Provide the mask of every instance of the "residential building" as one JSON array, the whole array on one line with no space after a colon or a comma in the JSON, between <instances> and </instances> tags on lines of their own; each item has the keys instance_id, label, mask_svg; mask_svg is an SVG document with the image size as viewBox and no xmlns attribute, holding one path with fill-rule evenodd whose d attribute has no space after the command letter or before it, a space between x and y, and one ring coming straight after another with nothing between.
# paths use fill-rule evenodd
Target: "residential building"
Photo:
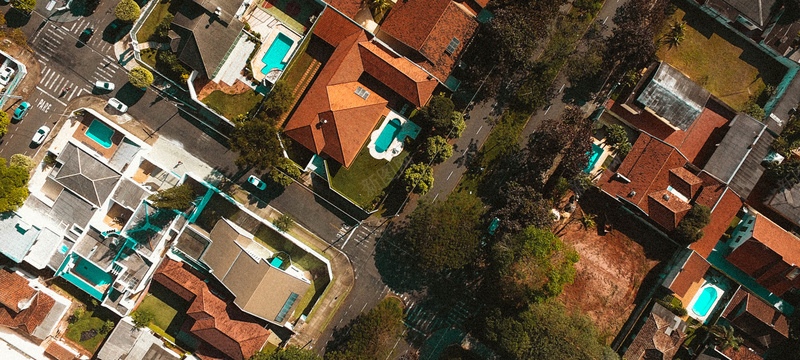
<instances>
[{"instance_id":1,"label":"residential building","mask_svg":"<svg viewBox=\"0 0 800 360\"><path fill-rule=\"evenodd\" d=\"M247 359L264 346L270 333L267 329L255 322L255 318L243 312L236 307L219 298L197 271L187 264L169 259L165 259L152 279L171 291L177 296L191 303L187 313L187 318L184 328L201 343L194 353L203 360L220 359L226 359L240 360Z\"/></svg>"},{"instance_id":2,"label":"residential building","mask_svg":"<svg viewBox=\"0 0 800 360\"><path fill-rule=\"evenodd\" d=\"M774 347L787 339L789 335L789 327L787 318L773 307L758 298L746 290L741 288L734 293L734 295L721 316L726 320L742 335L744 340L742 345L747 348L752 349L759 354L764 354L769 348Z\"/></svg>"},{"instance_id":3,"label":"residential building","mask_svg":"<svg viewBox=\"0 0 800 360\"><path fill-rule=\"evenodd\" d=\"M0 325L15 330L32 342L39 344L50 336L55 334L58 325L70 306L71 302L62 296L55 293L36 281L28 279L9 269L0 269L0 283L4 289L0 293Z\"/></svg>"},{"instance_id":4,"label":"residential building","mask_svg":"<svg viewBox=\"0 0 800 360\"><path fill-rule=\"evenodd\" d=\"M163 340L157 336L148 328L137 329L134 325L131 318L125 317L118 322L103 344L95 357L99 360L116 360L120 359L131 360L177 360L181 358L179 354L165 347Z\"/></svg>"},{"instance_id":5,"label":"residential building","mask_svg":"<svg viewBox=\"0 0 800 360\"><path fill-rule=\"evenodd\" d=\"M756 282L778 297L784 297L788 292L797 293L800 288L800 239L789 233L767 218L760 214L747 213L731 236L730 246L732 250L726 257L727 261L743 271L756 280Z\"/></svg>"},{"instance_id":6,"label":"residential building","mask_svg":"<svg viewBox=\"0 0 800 360\"><path fill-rule=\"evenodd\" d=\"M737 29L747 36L757 41L762 39L764 31L768 28L770 24L777 20L777 15L782 11L776 6L777 0L762 0L758 1L740 0L694 0L708 11L718 16L724 22Z\"/></svg>"},{"instance_id":7,"label":"residential building","mask_svg":"<svg viewBox=\"0 0 800 360\"><path fill-rule=\"evenodd\" d=\"M695 251L690 249L685 249L678 259L677 265L672 267L662 283L663 286L671 291L676 298L681 301L681 304L688 305L705 282L704 278L710 266L707 260Z\"/></svg>"},{"instance_id":8,"label":"residential building","mask_svg":"<svg viewBox=\"0 0 800 360\"><path fill-rule=\"evenodd\" d=\"M672 359L677 352L679 348L686 336L686 330L687 324L667 309L656 303L648 316L646 321L624 353L625 359L634 360L665 359Z\"/></svg>"},{"instance_id":9,"label":"residential building","mask_svg":"<svg viewBox=\"0 0 800 360\"><path fill-rule=\"evenodd\" d=\"M438 82L420 67L395 52L354 23L335 11L325 11L317 22L311 41L328 48L330 55L323 67L285 124L284 134L317 154L349 167L382 117L394 113L399 116L426 104Z\"/></svg>"}]
</instances>

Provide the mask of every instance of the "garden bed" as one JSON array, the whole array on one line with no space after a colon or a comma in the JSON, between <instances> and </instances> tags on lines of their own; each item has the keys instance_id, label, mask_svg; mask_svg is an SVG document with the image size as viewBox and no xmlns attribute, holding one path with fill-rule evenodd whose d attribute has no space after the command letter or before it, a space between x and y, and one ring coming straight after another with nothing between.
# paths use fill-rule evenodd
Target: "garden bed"
<instances>
[{"instance_id":1,"label":"garden bed","mask_svg":"<svg viewBox=\"0 0 800 360\"><path fill-rule=\"evenodd\" d=\"M155 32L155 30L164 17L171 13L170 10L172 4L171 0L161 1L153 7L154 8L142 25L136 35L139 43L141 43L149 41Z\"/></svg>"}]
</instances>

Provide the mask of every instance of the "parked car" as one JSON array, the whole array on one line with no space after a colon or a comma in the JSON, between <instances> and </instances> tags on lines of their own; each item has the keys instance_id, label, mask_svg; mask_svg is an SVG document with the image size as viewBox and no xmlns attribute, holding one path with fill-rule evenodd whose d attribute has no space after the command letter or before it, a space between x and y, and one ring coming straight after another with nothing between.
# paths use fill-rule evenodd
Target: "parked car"
<instances>
[{"instance_id":1,"label":"parked car","mask_svg":"<svg viewBox=\"0 0 800 360\"><path fill-rule=\"evenodd\" d=\"M266 184L258 178L256 176L250 175L247 181L258 189L261 190L265 190L266 186Z\"/></svg>"},{"instance_id":2,"label":"parked car","mask_svg":"<svg viewBox=\"0 0 800 360\"><path fill-rule=\"evenodd\" d=\"M96 81L95 86L99 89L106 91L112 91L116 88L115 87L114 83L101 81L97 80L99 81Z\"/></svg>"},{"instance_id":3,"label":"parked car","mask_svg":"<svg viewBox=\"0 0 800 360\"><path fill-rule=\"evenodd\" d=\"M86 44L94 33L94 29L90 27L82 31L78 38L79 40L82 44Z\"/></svg>"},{"instance_id":4,"label":"parked car","mask_svg":"<svg viewBox=\"0 0 800 360\"><path fill-rule=\"evenodd\" d=\"M32 142L37 145L40 145L44 140L48 134L50 130L50 128L46 126L41 126L36 132L32 138Z\"/></svg>"},{"instance_id":5,"label":"parked car","mask_svg":"<svg viewBox=\"0 0 800 360\"><path fill-rule=\"evenodd\" d=\"M125 113L128 109L127 105L123 104L121 101L116 98L112 98L108 100L108 105L121 112Z\"/></svg>"},{"instance_id":6,"label":"parked car","mask_svg":"<svg viewBox=\"0 0 800 360\"><path fill-rule=\"evenodd\" d=\"M12 120L18 121L22 119L27 113L31 105L27 102L22 102L15 110L12 116Z\"/></svg>"},{"instance_id":7,"label":"parked car","mask_svg":"<svg viewBox=\"0 0 800 360\"><path fill-rule=\"evenodd\" d=\"M15 72L14 68L9 67L5 67L5 68L0 69L0 85L4 85L3 86L7 85L13 76Z\"/></svg>"}]
</instances>

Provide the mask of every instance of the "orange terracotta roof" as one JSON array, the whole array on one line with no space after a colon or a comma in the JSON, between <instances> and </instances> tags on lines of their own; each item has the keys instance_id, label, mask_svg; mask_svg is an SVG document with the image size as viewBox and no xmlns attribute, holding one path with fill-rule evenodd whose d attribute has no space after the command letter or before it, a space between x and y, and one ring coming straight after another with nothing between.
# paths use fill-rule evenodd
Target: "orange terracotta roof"
<instances>
[{"instance_id":1,"label":"orange terracotta roof","mask_svg":"<svg viewBox=\"0 0 800 360\"><path fill-rule=\"evenodd\" d=\"M362 7L364 2L363 0L326 0L327 3L335 8L350 18L355 18L355 16L359 11ZM489 1L487 0L479 0L482 1Z\"/></svg>"},{"instance_id":2,"label":"orange terracotta roof","mask_svg":"<svg viewBox=\"0 0 800 360\"><path fill-rule=\"evenodd\" d=\"M741 345L738 350L735 350L731 347L720 351L718 346L716 349L731 360L763 360L764 358L752 350L747 348Z\"/></svg>"},{"instance_id":3,"label":"orange terracotta roof","mask_svg":"<svg viewBox=\"0 0 800 360\"><path fill-rule=\"evenodd\" d=\"M30 334L38 327L49 313L55 303L54 299L47 295L30 288L28 281L17 274L9 271L3 268L0 272L0 284L3 288L3 302L0 308L0 324L8 327L17 329ZM25 302L32 297L32 301L26 307L20 308L19 306L21 302Z\"/></svg>"},{"instance_id":4,"label":"orange terracotta roof","mask_svg":"<svg viewBox=\"0 0 800 360\"><path fill-rule=\"evenodd\" d=\"M684 297L691 286L692 283L697 282L704 276L710 265L704 258L695 252L693 250L690 255L682 266L679 273L669 288L676 294L681 297Z\"/></svg>"},{"instance_id":5,"label":"orange terracotta roof","mask_svg":"<svg viewBox=\"0 0 800 360\"><path fill-rule=\"evenodd\" d=\"M396 39L417 50L421 49L437 24L442 18L445 12L451 3L451 0L400 0L394 6L384 21L381 25L381 30L389 34Z\"/></svg>"},{"instance_id":6,"label":"orange terracotta roof","mask_svg":"<svg viewBox=\"0 0 800 360\"><path fill-rule=\"evenodd\" d=\"M387 95L383 89L374 89L369 85L376 81L415 106L422 106L431 95L437 84L435 80L426 78L428 74L406 59L394 55L368 40L367 34L361 28L346 26L349 22L336 12L327 11L318 22L315 34L336 48L285 125L284 133L315 153L326 155L348 168L382 116L388 114L389 100L383 97ZM365 99L354 93L359 86L370 93Z\"/></svg>"},{"instance_id":7,"label":"orange terracotta roof","mask_svg":"<svg viewBox=\"0 0 800 360\"><path fill-rule=\"evenodd\" d=\"M754 339L758 342L754 344L758 347L762 347L762 351L785 340L789 334L789 325L786 317L774 308L743 288L739 288L733 296L723 313L721 316L728 320L740 331L749 336L745 340L745 345L750 345L750 339Z\"/></svg>"},{"instance_id":8,"label":"orange terracotta roof","mask_svg":"<svg viewBox=\"0 0 800 360\"><path fill-rule=\"evenodd\" d=\"M653 192L648 195L648 213L649 217L669 231L674 229L692 207L686 202L665 189L660 191Z\"/></svg>"},{"instance_id":9,"label":"orange terracotta roof","mask_svg":"<svg viewBox=\"0 0 800 360\"><path fill-rule=\"evenodd\" d=\"M800 266L800 240L761 214L757 214L752 237L760 242L782 257L784 261L789 264L794 264Z\"/></svg>"},{"instance_id":10,"label":"orange terracotta roof","mask_svg":"<svg viewBox=\"0 0 800 360\"><path fill-rule=\"evenodd\" d=\"M269 331L256 323L248 321L233 320L248 318L248 315L222 300L212 293L205 282L185 268L183 264L166 258L154 275L153 280L163 285L180 296L189 293L193 295L187 314L193 322L189 328L192 334L224 355L235 360L241 360L249 358L265 344L269 335ZM205 356L201 353L201 357L208 359L217 357L211 352Z\"/></svg>"},{"instance_id":11,"label":"orange terracotta roof","mask_svg":"<svg viewBox=\"0 0 800 360\"><path fill-rule=\"evenodd\" d=\"M487 6L490 0L475 0L480 6L485 7Z\"/></svg>"},{"instance_id":12,"label":"orange terracotta roof","mask_svg":"<svg viewBox=\"0 0 800 360\"><path fill-rule=\"evenodd\" d=\"M74 353L65 348L57 342L53 341L46 347L45 353L58 360L72 360L77 359Z\"/></svg>"},{"instance_id":13,"label":"orange terracotta roof","mask_svg":"<svg viewBox=\"0 0 800 360\"><path fill-rule=\"evenodd\" d=\"M710 222L703 230L704 236L699 240L691 244L690 248L705 258L709 256L720 239L729 226L731 222L743 205L743 201L732 191L726 191L719 196L715 195L707 198L703 198L704 194L721 193L723 191L713 191L715 188L708 186L703 188L701 195L698 198L697 203L703 204L712 209ZM717 188L725 189L724 186L718 185ZM706 173L702 172L701 177ZM718 203L715 199L719 199Z\"/></svg>"},{"instance_id":14,"label":"orange terracotta roof","mask_svg":"<svg viewBox=\"0 0 800 360\"><path fill-rule=\"evenodd\" d=\"M0 285L4 290L0 292L0 303L11 311L16 312L20 311L19 305L21 301L30 299L36 294L36 290L30 287L28 280L6 269L0 270Z\"/></svg>"},{"instance_id":15,"label":"orange terracotta roof","mask_svg":"<svg viewBox=\"0 0 800 360\"><path fill-rule=\"evenodd\" d=\"M699 188L703 181L696 175L681 166L680 168L670 169L669 180L670 185L677 191L691 200Z\"/></svg>"}]
</instances>

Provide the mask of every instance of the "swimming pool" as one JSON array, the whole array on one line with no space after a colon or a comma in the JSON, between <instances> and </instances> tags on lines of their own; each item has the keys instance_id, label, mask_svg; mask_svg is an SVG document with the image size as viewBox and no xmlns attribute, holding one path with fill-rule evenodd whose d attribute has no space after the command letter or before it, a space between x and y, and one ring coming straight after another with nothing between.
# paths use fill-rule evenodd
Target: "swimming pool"
<instances>
[{"instance_id":1,"label":"swimming pool","mask_svg":"<svg viewBox=\"0 0 800 360\"><path fill-rule=\"evenodd\" d=\"M86 130L86 135L97 143L101 146L105 148L110 148L112 144L112 137L115 131L100 121L95 119Z\"/></svg>"},{"instance_id":2,"label":"swimming pool","mask_svg":"<svg viewBox=\"0 0 800 360\"><path fill-rule=\"evenodd\" d=\"M377 152L382 153L386 151L393 141L398 135L402 128L400 120L396 119L391 119L385 126L378 138L375 142L375 148Z\"/></svg>"},{"instance_id":3,"label":"swimming pool","mask_svg":"<svg viewBox=\"0 0 800 360\"><path fill-rule=\"evenodd\" d=\"M714 303L717 299L718 294L716 289L710 286L702 289L702 292L698 296L695 301L692 307L692 311L699 316L706 316Z\"/></svg>"},{"instance_id":4,"label":"swimming pool","mask_svg":"<svg viewBox=\"0 0 800 360\"><path fill-rule=\"evenodd\" d=\"M283 60L294 42L294 41L282 33L279 33L261 60L264 66L260 71L265 75L274 69L283 70L287 64Z\"/></svg>"},{"instance_id":5,"label":"swimming pool","mask_svg":"<svg viewBox=\"0 0 800 360\"><path fill-rule=\"evenodd\" d=\"M601 147L595 144L592 144L592 150L586 154L590 157L587 167L583 170L587 174L591 172L597 162L598 162L600 155L602 155L603 151Z\"/></svg>"}]
</instances>

